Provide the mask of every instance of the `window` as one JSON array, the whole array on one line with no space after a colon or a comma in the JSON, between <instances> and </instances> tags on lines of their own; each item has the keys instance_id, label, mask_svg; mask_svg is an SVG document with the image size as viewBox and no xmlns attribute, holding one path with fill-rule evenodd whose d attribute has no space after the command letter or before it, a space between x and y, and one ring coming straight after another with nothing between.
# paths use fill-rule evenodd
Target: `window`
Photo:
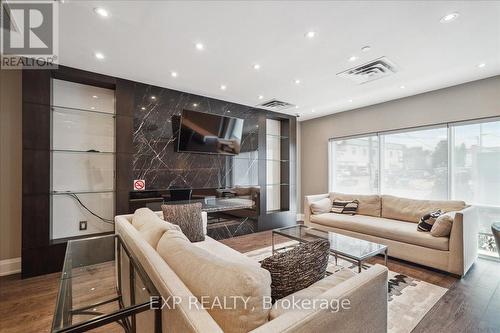
<instances>
[{"instance_id":1,"label":"window","mask_svg":"<svg viewBox=\"0 0 500 333\"><path fill-rule=\"evenodd\" d=\"M495 122L452 126L453 143L452 164L452 198L460 198L468 202L484 205L489 205L500 206L500 121Z\"/></svg>"},{"instance_id":2,"label":"window","mask_svg":"<svg viewBox=\"0 0 500 333\"><path fill-rule=\"evenodd\" d=\"M452 178L451 195L452 199L460 199L477 206L480 224L479 229L479 241L480 253L488 255L494 254L496 250L495 243L491 231L491 224L500 220L500 121L493 122L457 125L452 127L452 147L451 162Z\"/></svg>"},{"instance_id":3,"label":"window","mask_svg":"<svg viewBox=\"0 0 500 333\"><path fill-rule=\"evenodd\" d=\"M382 180L381 193L421 199L447 199L448 178L447 174L448 144L446 127L407 132L381 135L381 147L383 154L381 178Z\"/></svg>"},{"instance_id":4,"label":"window","mask_svg":"<svg viewBox=\"0 0 500 333\"><path fill-rule=\"evenodd\" d=\"M336 189L337 192L352 193L378 193L378 136L370 136L369 137L357 138L335 141L331 147L332 151L331 153L334 157L333 173L334 177L331 187ZM356 154L357 147L362 148L368 154Z\"/></svg>"},{"instance_id":5,"label":"window","mask_svg":"<svg viewBox=\"0 0 500 333\"><path fill-rule=\"evenodd\" d=\"M491 223L500 221L500 122L498 118L490 121L456 123L440 126L403 131L380 133L359 137L332 139L330 143L329 171L330 175L330 191L350 193L371 194L387 194L418 199L445 200L449 199L462 200L475 206L479 214L480 228L479 241L480 253L487 255L496 255L496 246L491 233ZM363 151L363 154L355 154L356 151Z\"/></svg>"}]
</instances>

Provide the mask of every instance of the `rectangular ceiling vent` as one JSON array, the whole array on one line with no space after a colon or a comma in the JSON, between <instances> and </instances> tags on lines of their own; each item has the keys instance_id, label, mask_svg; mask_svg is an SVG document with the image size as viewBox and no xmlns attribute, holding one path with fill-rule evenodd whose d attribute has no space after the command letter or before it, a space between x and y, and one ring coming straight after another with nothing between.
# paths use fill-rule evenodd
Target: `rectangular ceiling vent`
<instances>
[{"instance_id":1,"label":"rectangular ceiling vent","mask_svg":"<svg viewBox=\"0 0 500 333\"><path fill-rule=\"evenodd\" d=\"M337 74L340 77L346 78L355 82L361 84L373 81L388 76L397 72L395 64L385 57L382 57L377 59L353 68L344 71Z\"/></svg>"},{"instance_id":2,"label":"rectangular ceiling vent","mask_svg":"<svg viewBox=\"0 0 500 333\"><path fill-rule=\"evenodd\" d=\"M260 104L259 103L258 107L262 107L268 109L272 111L278 111L290 108L294 106L293 104L287 102L281 101L274 99L271 100Z\"/></svg>"}]
</instances>

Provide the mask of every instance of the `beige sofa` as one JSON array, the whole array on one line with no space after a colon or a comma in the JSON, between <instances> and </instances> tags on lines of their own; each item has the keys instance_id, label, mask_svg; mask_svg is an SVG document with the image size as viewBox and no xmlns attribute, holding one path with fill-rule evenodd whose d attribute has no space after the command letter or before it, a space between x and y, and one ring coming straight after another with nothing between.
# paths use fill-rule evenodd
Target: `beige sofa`
<instances>
[{"instance_id":1,"label":"beige sofa","mask_svg":"<svg viewBox=\"0 0 500 333\"><path fill-rule=\"evenodd\" d=\"M348 299L351 307L334 313L329 309L314 308L297 311L280 308L275 304L273 308L258 306L249 313L239 312L225 313L217 310L207 310L200 306L194 306L185 300L201 292L212 295L221 288L230 291L231 295L241 293L252 296L270 296L270 273L261 268L259 263L207 236L204 242L188 243L174 231L165 231L158 242L158 230L150 227L146 228L142 226L138 229L133 225L133 215L115 216L116 232L138 259L160 294L165 298L176 296L181 297L183 301L175 307L166 307L162 309L162 332L245 332L249 331L257 333L294 332L387 332L387 270L384 266L376 265L360 274L343 278L336 273L294 294L301 299L319 299L332 301ZM138 332L150 332L154 321L152 310L137 316ZM129 305L130 293L128 286L127 256L121 255L124 303ZM203 215L206 224L206 214ZM160 211L157 216L162 216Z\"/></svg>"},{"instance_id":2,"label":"beige sofa","mask_svg":"<svg viewBox=\"0 0 500 333\"><path fill-rule=\"evenodd\" d=\"M409 261L431 267L461 276L465 275L477 257L478 239L478 219L476 210L472 207L468 206L462 201L448 201L416 200L386 195L354 195L331 192L324 194L306 196L304 206L304 223L309 226L375 242L387 245L389 256ZM437 209L452 213L454 217L450 237L434 237L430 233L417 231L417 224L423 215ZM311 209L311 204L325 198L343 200L359 200L358 214L352 215L329 213L312 214Z\"/></svg>"}]
</instances>

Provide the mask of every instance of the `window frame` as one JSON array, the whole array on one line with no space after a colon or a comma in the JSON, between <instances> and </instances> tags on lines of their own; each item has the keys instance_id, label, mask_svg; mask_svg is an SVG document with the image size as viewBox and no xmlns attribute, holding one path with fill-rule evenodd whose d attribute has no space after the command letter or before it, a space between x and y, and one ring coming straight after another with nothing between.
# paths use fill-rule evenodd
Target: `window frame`
<instances>
[{"instance_id":1,"label":"window frame","mask_svg":"<svg viewBox=\"0 0 500 333\"><path fill-rule=\"evenodd\" d=\"M500 116L489 117L466 120L411 127L373 132L353 135L333 137L328 139L328 191L333 193L335 186L335 163L332 162L335 155L335 141L365 138L375 136L377 137L378 151L378 179L377 194L382 196L383 190L383 184L382 179L384 156L385 151L384 146L386 135L411 132L441 128L447 128L447 139L447 190L446 197L442 200L451 200L456 199L453 195L453 174L454 168L452 164L453 150L455 142L455 138L453 128L455 127L500 121ZM486 205L479 203L468 203L477 206L491 207L500 208L500 206L492 205Z\"/></svg>"}]
</instances>

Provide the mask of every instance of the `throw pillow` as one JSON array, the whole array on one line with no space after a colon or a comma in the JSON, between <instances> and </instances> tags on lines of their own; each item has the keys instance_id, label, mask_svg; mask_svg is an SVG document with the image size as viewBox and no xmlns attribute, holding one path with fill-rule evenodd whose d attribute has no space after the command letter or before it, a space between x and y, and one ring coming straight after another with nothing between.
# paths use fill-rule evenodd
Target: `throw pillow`
<instances>
[{"instance_id":1,"label":"throw pillow","mask_svg":"<svg viewBox=\"0 0 500 333\"><path fill-rule=\"evenodd\" d=\"M332 203L330 199L329 198L325 198L311 203L310 205L311 213L316 215L317 214L321 214L330 212L332 208Z\"/></svg>"},{"instance_id":2,"label":"throw pillow","mask_svg":"<svg viewBox=\"0 0 500 333\"><path fill-rule=\"evenodd\" d=\"M442 215L442 211L441 210L438 210L428 213L421 217L419 224L418 222L417 230L419 231L426 232L430 232L437 218L441 215Z\"/></svg>"},{"instance_id":3,"label":"throw pillow","mask_svg":"<svg viewBox=\"0 0 500 333\"><path fill-rule=\"evenodd\" d=\"M170 222L179 226L181 230L191 242L195 242L204 241L205 239L201 210L202 204L200 203L193 203L191 204L181 204L163 205L161 206L165 220Z\"/></svg>"},{"instance_id":4,"label":"throw pillow","mask_svg":"<svg viewBox=\"0 0 500 333\"><path fill-rule=\"evenodd\" d=\"M273 302L305 288L325 277L328 262L330 245L328 240L324 239L318 239L310 242L301 244L291 250L264 259L261 264L261 267L269 271L271 275L271 295Z\"/></svg>"},{"instance_id":5,"label":"throw pillow","mask_svg":"<svg viewBox=\"0 0 500 333\"><path fill-rule=\"evenodd\" d=\"M357 211L359 203L359 201L358 200L346 201L334 200L332 203L332 207L331 211L334 213L345 214L355 215Z\"/></svg>"},{"instance_id":6,"label":"throw pillow","mask_svg":"<svg viewBox=\"0 0 500 333\"><path fill-rule=\"evenodd\" d=\"M435 222L431 229L431 235L437 237L447 237L451 234L452 224L454 219L452 215L448 213L447 213L438 217Z\"/></svg>"}]
</instances>

